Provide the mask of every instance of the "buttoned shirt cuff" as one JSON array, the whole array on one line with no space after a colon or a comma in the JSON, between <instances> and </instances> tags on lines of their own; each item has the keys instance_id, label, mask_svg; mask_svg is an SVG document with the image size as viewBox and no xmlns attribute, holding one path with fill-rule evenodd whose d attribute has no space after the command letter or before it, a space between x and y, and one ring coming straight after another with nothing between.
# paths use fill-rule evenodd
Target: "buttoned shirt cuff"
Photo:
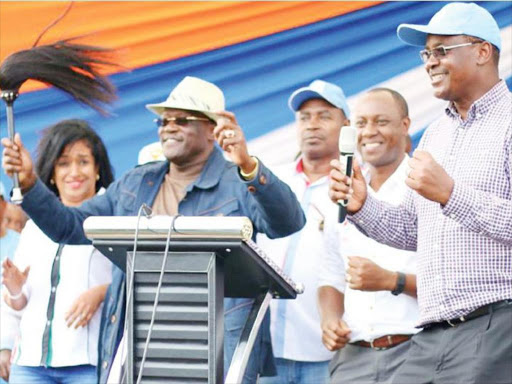
<instances>
[{"instance_id":1,"label":"buttoned shirt cuff","mask_svg":"<svg viewBox=\"0 0 512 384\"><path fill-rule=\"evenodd\" d=\"M350 214L346 217L348 217L349 221L361 228L366 230L371 228L377 219L377 214L379 211L378 205L378 201L369 194L368 194L365 202L359 211L354 214Z\"/></svg>"},{"instance_id":2,"label":"buttoned shirt cuff","mask_svg":"<svg viewBox=\"0 0 512 384\"><path fill-rule=\"evenodd\" d=\"M3 335L0 339L0 350L10 350L14 349L14 347L15 341L13 336L12 338L9 334L9 337L3 337Z\"/></svg>"},{"instance_id":3,"label":"buttoned shirt cuff","mask_svg":"<svg viewBox=\"0 0 512 384\"><path fill-rule=\"evenodd\" d=\"M442 209L442 213L446 216L458 222L472 231L479 232L479 221L477 217L478 212L482 212L484 207L480 206L481 202L478 196L478 192L475 190L460 183L455 183L450 197L446 205Z\"/></svg>"},{"instance_id":4,"label":"buttoned shirt cuff","mask_svg":"<svg viewBox=\"0 0 512 384\"><path fill-rule=\"evenodd\" d=\"M252 156L251 157L256 161L256 165L254 169L249 173L245 173L240 169L239 168L239 172L242 178L247 181L252 180L254 179L258 172L259 168L259 161L256 157Z\"/></svg>"}]
</instances>

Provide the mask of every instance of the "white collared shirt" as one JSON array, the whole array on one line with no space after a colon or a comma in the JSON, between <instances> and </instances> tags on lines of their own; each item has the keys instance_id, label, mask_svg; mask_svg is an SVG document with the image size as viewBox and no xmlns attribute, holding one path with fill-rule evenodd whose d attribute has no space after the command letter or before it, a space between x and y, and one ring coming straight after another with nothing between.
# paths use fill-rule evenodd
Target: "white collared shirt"
<instances>
[{"instance_id":1,"label":"white collared shirt","mask_svg":"<svg viewBox=\"0 0 512 384\"><path fill-rule=\"evenodd\" d=\"M336 205L331 202L328 196L328 178L324 177L311 184L303 173L300 160L298 163L288 164L272 171L283 181L288 184L297 197L305 213L307 220L304 229L290 236L284 238L269 240L266 236L258 234L257 243L295 282L304 284L306 290L294 300L276 299L271 301L271 329L273 352L276 357L299 361L325 361L330 360L333 354L325 348L321 341L320 319L317 308L316 290L318 282L320 260L325 251L324 242L324 227L326 221L336 221L338 209Z\"/></svg>"},{"instance_id":2,"label":"white collared shirt","mask_svg":"<svg viewBox=\"0 0 512 384\"><path fill-rule=\"evenodd\" d=\"M54 367L72 366L86 364L97 365L97 349L102 306L100 306L86 327L76 329L66 327L65 315L79 295L93 287L111 282L112 272L112 263L91 245L65 245L60 256L60 271L59 280L56 291L53 322L52 320L50 336L51 354L48 365ZM47 322L47 313L51 289L51 271L59 245L50 239L30 220L21 233L20 240L13 261L21 271L30 264L30 271L23 290L28 300L23 312L20 324L20 337L13 361L18 365L29 366L46 365L41 363L43 336Z\"/></svg>"},{"instance_id":3,"label":"white collared shirt","mask_svg":"<svg viewBox=\"0 0 512 384\"><path fill-rule=\"evenodd\" d=\"M320 286L331 286L345 293L345 312L343 318L351 330L350 338L351 342L363 340L370 341L385 335L402 334L414 334L419 331L416 327L419 317L417 300L410 296L403 294L394 297L389 291L367 292L351 289L345 285L345 273L348 263L348 256L361 256L369 259L383 268L388 270L416 274L416 254L412 252L399 250L379 243L365 236L352 223L346 222L330 227L326 227L327 247L326 258L322 261ZM376 193L370 186L367 191L378 199L396 205L400 203L408 188L405 183L408 158L407 155L398 168L385 182Z\"/></svg>"}]
</instances>

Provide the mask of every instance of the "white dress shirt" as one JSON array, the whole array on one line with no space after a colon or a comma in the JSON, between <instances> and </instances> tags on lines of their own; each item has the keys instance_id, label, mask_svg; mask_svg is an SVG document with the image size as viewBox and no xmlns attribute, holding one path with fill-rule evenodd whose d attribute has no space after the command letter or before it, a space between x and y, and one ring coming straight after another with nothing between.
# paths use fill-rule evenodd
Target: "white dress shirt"
<instances>
[{"instance_id":1,"label":"white dress shirt","mask_svg":"<svg viewBox=\"0 0 512 384\"><path fill-rule=\"evenodd\" d=\"M321 267L321 277L318 286L331 286L345 293L345 312L343 318L351 330L350 338L351 342L363 340L370 341L385 335L402 334L415 334L420 330L414 327L418 324L419 314L417 300L403 293L397 296L392 295L390 291L366 292L351 289L345 285L345 271L348 265L348 256L361 256L369 259L381 267L388 270L416 274L416 256L414 252L398 250L379 243L365 236L352 223L346 222L326 227L327 251ZM370 186L367 191L377 198L395 205L399 204L408 189L405 183L408 157L407 155L398 168L385 182L376 193Z\"/></svg>"},{"instance_id":2,"label":"white dress shirt","mask_svg":"<svg viewBox=\"0 0 512 384\"><path fill-rule=\"evenodd\" d=\"M110 261L90 245L65 245L60 256L60 274L56 291L53 321L51 323L50 351L48 365L54 367L70 366L88 364L97 365L97 350L101 313L101 305L87 325L76 329L66 326L65 315L70 309L74 301L84 292L93 287L111 282L112 266ZM26 266L30 265L29 275L23 289L28 301L21 318L20 327L20 337L14 360L17 365L30 366L47 365L41 363L43 335L47 322L47 313L51 289L51 273L58 246L43 233L32 221L28 221L21 234L19 244L14 257L14 262L20 270L24 270Z\"/></svg>"},{"instance_id":3,"label":"white dress shirt","mask_svg":"<svg viewBox=\"0 0 512 384\"><path fill-rule=\"evenodd\" d=\"M318 282L320 260L325 251L324 240L324 227L327 221L336 221L338 209L336 205L331 202L328 196L328 178L324 177L310 184L302 170L302 161L285 165L272 170L281 180L288 184L297 197L307 218L306 226L300 231L290 236L284 238L269 240L266 236L258 234L257 243L295 282L304 284L306 290L294 300L277 299L271 301L271 331L274 356L297 361L325 361L330 360L333 354L325 348L321 341L320 319L317 308L316 290Z\"/></svg>"}]
</instances>

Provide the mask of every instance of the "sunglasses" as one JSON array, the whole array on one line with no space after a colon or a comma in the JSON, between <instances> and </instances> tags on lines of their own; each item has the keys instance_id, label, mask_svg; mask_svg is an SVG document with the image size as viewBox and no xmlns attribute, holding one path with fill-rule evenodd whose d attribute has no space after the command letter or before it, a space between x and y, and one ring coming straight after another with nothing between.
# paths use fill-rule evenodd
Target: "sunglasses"
<instances>
[{"instance_id":1,"label":"sunglasses","mask_svg":"<svg viewBox=\"0 0 512 384\"><path fill-rule=\"evenodd\" d=\"M155 124L156 122L157 127L164 127L172 123L173 124L184 127L188 126L192 124L197 121L203 121L212 122L211 120L205 117L188 116L186 117L170 117L158 118L154 119Z\"/></svg>"}]
</instances>

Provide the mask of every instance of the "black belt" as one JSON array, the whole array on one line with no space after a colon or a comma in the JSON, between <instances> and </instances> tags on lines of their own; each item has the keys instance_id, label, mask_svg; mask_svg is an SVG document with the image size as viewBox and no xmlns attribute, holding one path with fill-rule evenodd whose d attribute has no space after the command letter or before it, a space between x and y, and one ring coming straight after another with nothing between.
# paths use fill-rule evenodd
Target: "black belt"
<instances>
[{"instance_id":1,"label":"black belt","mask_svg":"<svg viewBox=\"0 0 512 384\"><path fill-rule=\"evenodd\" d=\"M426 324L422 327L425 329L431 329L437 327L447 328L450 327L454 327L457 325L468 321L491 313L496 310L504 307L508 305L512 304L512 299L504 300L488 304L484 306L480 307L466 315L461 317L444 321Z\"/></svg>"}]
</instances>

